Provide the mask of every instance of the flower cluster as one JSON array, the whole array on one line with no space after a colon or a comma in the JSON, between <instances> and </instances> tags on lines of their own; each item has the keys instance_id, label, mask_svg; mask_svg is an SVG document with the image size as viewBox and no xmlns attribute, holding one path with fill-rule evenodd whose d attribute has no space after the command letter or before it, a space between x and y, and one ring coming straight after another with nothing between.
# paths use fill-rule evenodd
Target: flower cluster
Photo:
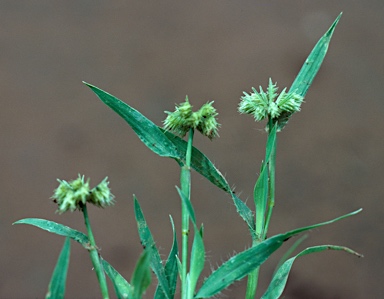
<instances>
[{"instance_id":1,"label":"flower cluster","mask_svg":"<svg viewBox=\"0 0 384 299\"><path fill-rule=\"evenodd\" d=\"M183 137L185 136L190 129L196 129L211 140L218 136L218 129L220 126L216 119L217 113L215 108L212 106L213 102L209 102L205 104L196 112L192 112L192 106L189 101L187 96L185 102L176 107L174 112L170 112L166 111L167 117L164 121L164 129L171 131Z\"/></svg>"},{"instance_id":2,"label":"flower cluster","mask_svg":"<svg viewBox=\"0 0 384 299\"><path fill-rule=\"evenodd\" d=\"M85 182L84 177L79 175L77 179L72 181L68 182L64 180L58 180L59 184L58 188L54 190L54 193L52 197L53 201L58 204L58 212L63 213L67 211L74 211L77 209L81 210L81 207L88 202L95 205L99 207L103 207L114 204L114 197L110 190L108 186L109 183L106 178L94 188L90 190L89 183L89 179Z\"/></svg>"},{"instance_id":3,"label":"flower cluster","mask_svg":"<svg viewBox=\"0 0 384 299\"><path fill-rule=\"evenodd\" d=\"M300 111L300 107L304 99L302 96L293 92L287 92L285 87L280 94L276 93L278 89L275 83L274 85L271 79L269 79L269 84L265 93L260 86L260 93L253 87L251 95L244 92L244 96L241 97L241 101L238 108L239 112L243 114L252 114L256 121L260 121L268 117L269 118L278 123L278 129L281 130L285 125L292 114L296 112Z\"/></svg>"}]
</instances>

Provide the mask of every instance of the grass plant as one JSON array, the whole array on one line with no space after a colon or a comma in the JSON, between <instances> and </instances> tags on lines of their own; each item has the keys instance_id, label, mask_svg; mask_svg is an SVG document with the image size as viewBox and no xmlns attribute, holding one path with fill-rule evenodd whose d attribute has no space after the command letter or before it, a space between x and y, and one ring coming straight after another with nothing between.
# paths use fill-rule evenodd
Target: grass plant
<instances>
[{"instance_id":1,"label":"grass plant","mask_svg":"<svg viewBox=\"0 0 384 299\"><path fill-rule=\"evenodd\" d=\"M173 232L173 242L167 259L162 261L158 249L137 198L133 197L135 214L139 236L143 249L129 282L124 278L101 256L92 231L87 208L88 204L104 207L114 204L114 200L106 179L91 190L83 175L72 181L59 180L59 185L52 198L57 205L59 213L80 210L84 218L87 234L48 220L33 218L19 220L14 224L28 224L65 237L65 242L50 282L46 298L64 298L67 272L70 255L70 239L80 243L89 253L99 282L102 298L110 298L105 275L111 280L117 298L126 298L133 299L142 298L151 282L153 272L157 279L157 288L153 297L171 299L177 297L186 299L214 297L236 281L247 278L246 299L254 299L256 294L261 265L290 238L312 229L327 225L359 213L360 209L332 220L296 229L269 237L267 235L275 202L275 177L277 137L287 124L292 115L299 111L307 92L315 77L325 57L332 36L341 14L315 46L289 89L285 88L279 94L276 83L270 79L265 90L252 88L252 92L243 94L237 110L242 114L251 114L256 121L266 121L267 136L265 157L261 164L259 176L254 186L253 199L254 211L232 191L228 182L207 156L193 146L194 135L198 132L212 140L218 137L219 124L216 119L218 114L213 106L213 102L208 102L195 112L188 98L171 112L166 112L167 116L162 127L158 126L138 111L114 96L93 85L84 82L102 101L126 121L146 146L159 156L171 158L180 165L180 187L175 187L180 198L181 212L181 227L176 229L171 216L170 220ZM191 170L195 170L217 187L221 189L231 197L239 215L247 225L252 243L251 247L231 257L203 280L201 276L205 263L204 227L198 224L191 197ZM279 263L268 287L261 298L267 299L278 298L282 295L293 263L300 256L327 250L340 250L358 256L362 255L346 247L333 245L322 245L306 248L296 255L290 256L304 240L303 236L288 251ZM181 235L181 246L180 251L177 239L178 230ZM180 295L176 290L180 281Z\"/></svg>"}]
</instances>

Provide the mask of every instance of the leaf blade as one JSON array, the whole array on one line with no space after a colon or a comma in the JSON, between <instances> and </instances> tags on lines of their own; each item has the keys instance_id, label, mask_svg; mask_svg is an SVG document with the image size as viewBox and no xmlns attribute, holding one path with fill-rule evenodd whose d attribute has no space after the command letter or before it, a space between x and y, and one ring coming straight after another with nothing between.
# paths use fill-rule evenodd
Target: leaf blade
<instances>
[{"instance_id":1,"label":"leaf blade","mask_svg":"<svg viewBox=\"0 0 384 299\"><path fill-rule=\"evenodd\" d=\"M162 263L160 255L146 221L143 213L135 195L134 197L134 210L137 223L138 231L144 249L148 251L150 255L150 263L151 267L158 279L161 288L164 293L165 298L170 299L172 298L169 287L168 281L165 274L165 269Z\"/></svg>"},{"instance_id":2,"label":"leaf blade","mask_svg":"<svg viewBox=\"0 0 384 299\"><path fill-rule=\"evenodd\" d=\"M26 224L31 225L55 234L71 238L82 245L86 248L88 248L89 240L87 236L83 233L73 229L67 226L51 221L45 219L35 218L26 218L15 222L12 224Z\"/></svg>"},{"instance_id":3,"label":"leaf blade","mask_svg":"<svg viewBox=\"0 0 384 299\"><path fill-rule=\"evenodd\" d=\"M149 251L145 250L144 250L139 259L134 270L134 272L132 276L131 283L133 290L132 299L141 299L146 290L149 286L151 281L150 260L150 255Z\"/></svg>"},{"instance_id":4,"label":"leaf blade","mask_svg":"<svg viewBox=\"0 0 384 299\"><path fill-rule=\"evenodd\" d=\"M179 159L179 155L173 143L169 141L167 137L163 133L155 124L138 111L114 96L99 88L88 83L82 82L86 85L97 95L102 102L108 106L123 118L131 127L143 143L151 150L160 156Z\"/></svg>"},{"instance_id":5,"label":"leaf blade","mask_svg":"<svg viewBox=\"0 0 384 299\"><path fill-rule=\"evenodd\" d=\"M280 297L283 292L286 285L289 274L292 267L293 263L298 257L313 253L319 252L327 250L341 250L351 254L357 255L357 256L361 257L361 255L354 251L346 247L341 246L329 245L321 245L307 248L295 256L289 259L283 263L275 274L270 284L261 299L276 299Z\"/></svg>"},{"instance_id":6,"label":"leaf blade","mask_svg":"<svg viewBox=\"0 0 384 299\"><path fill-rule=\"evenodd\" d=\"M336 222L345 218L355 215L363 209L359 209L350 213L349 213L328 221L292 230L282 234L276 235L234 256L224 263L209 276L205 281L195 297L196 298L207 298L213 296L230 285L232 283L243 278L267 260L271 254L275 251L287 240L293 236L305 231L306 231Z\"/></svg>"},{"instance_id":7,"label":"leaf blade","mask_svg":"<svg viewBox=\"0 0 384 299\"><path fill-rule=\"evenodd\" d=\"M294 92L304 97L306 94L316 75L319 70L322 63L324 59L328 49L330 41L336 26L341 18L342 12L339 15L325 34L322 36L313 49L306 60L298 74L291 86L289 91Z\"/></svg>"},{"instance_id":8,"label":"leaf blade","mask_svg":"<svg viewBox=\"0 0 384 299\"><path fill-rule=\"evenodd\" d=\"M70 257L70 239L68 236L65 241L54 270L49 284L48 291L45 298L48 299L63 299L65 294L66 282Z\"/></svg>"},{"instance_id":9,"label":"leaf blade","mask_svg":"<svg viewBox=\"0 0 384 299\"><path fill-rule=\"evenodd\" d=\"M131 299L132 297L132 287L118 271L114 268L106 261L102 258L103 269L104 267L105 272L112 282L113 285L115 290L116 295L118 299L127 299L127 298Z\"/></svg>"}]
</instances>

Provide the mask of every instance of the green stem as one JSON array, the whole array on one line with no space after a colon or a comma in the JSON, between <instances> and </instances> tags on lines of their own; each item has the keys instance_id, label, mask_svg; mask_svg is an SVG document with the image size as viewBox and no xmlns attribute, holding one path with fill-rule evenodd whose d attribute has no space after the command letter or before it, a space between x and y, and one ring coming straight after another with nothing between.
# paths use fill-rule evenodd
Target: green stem
<instances>
[{"instance_id":1,"label":"green stem","mask_svg":"<svg viewBox=\"0 0 384 299\"><path fill-rule=\"evenodd\" d=\"M274 146L273 146L271 154L268 161L268 198L266 214L264 225L260 239L253 240L252 246L255 246L266 239L273 208L275 204L275 172L276 150L276 140ZM256 294L260 269L260 266L248 275L247 287L246 292L246 299L254 299ZM268 132L271 132L274 125L272 119L269 119L268 126Z\"/></svg>"},{"instance_id":2,"label":"green stem","mask_svg":"<svg viewBox=\"0 0 384 299\"><path fill-rule=\"evenodd\" d=\"M182 218L182 261L181 282L182 286L181 291L181 298L187 298L188 295L187 284L188 255L188 246L189 224L189 217L188 213L187 208L182 201L182 212L181 210ZM189 132L189 135L185 161L185 165L181 169L181 191L188 200L190 200L191 179L190 176L191 165L192 149L193 140L194 134L194 130L191 128Z\"/></svg>"},{"instance_id":3,"label":"green stem","mask_svg":"<svg viewBox=\"0 0 384 299\"><path fill-rule=\"evenodd\" d=\"M272 214L273 209L275 204L275 177L276 155L277 141L277 137L276 135L275 145L272 149L268 164L269 170L269 184L268 188L269 196L268 194L267 212L264 229L263 236L263 240L267 239L267 234ZM272 121L269 121L269 131L270 133L274 125Z\"/></svg>"},{"instance_id":4,"label":"green stem","mask_svg":"<svg viewBox=\"0 0 384 299\"><path fill-rule=\"evenodd\" d=\"M109 299L109 295L106 280L105 273L103 267L101 263L101 259L98 252L93 233L91 227L88 215L86 203L82 207L83 214L90 244L89 249L90 255L99 283L100 286L103 299Z\"/></svg>"}]
</instances>

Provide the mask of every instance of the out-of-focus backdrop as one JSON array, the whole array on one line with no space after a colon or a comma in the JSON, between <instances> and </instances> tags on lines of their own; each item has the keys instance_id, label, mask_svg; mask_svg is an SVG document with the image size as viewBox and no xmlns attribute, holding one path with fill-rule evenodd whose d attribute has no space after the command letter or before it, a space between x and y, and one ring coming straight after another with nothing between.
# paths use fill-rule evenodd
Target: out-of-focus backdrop
<instances>
[{"instance_id":1,"label":"out-of-focus backdrop","mask_svg":"<svg viewBox=\"0 0 384 299\"><path fill-rule=\"evenodd\" d=\"M310 232L305 245L335 244L348 246L365 255L363 260L341 252L327 252L301 258L294 265L284 298L383 298L383 234L384 190L383 177L384 145L383 130L384 34L384 1L142 1L0 1L0 83L1 97L0 120L0 188L1 192L0 227L0 298L43 298L64 239L29 226L11 226L14 221L27 217L47 218L84 231L81 213L55 214L56 206L49 200L58 178L72 180L79 173L91 178L92 187L108 175L117 203L111 208L89 210L97 242L103 256L129 280L141 249L134 219L132 193L137 195L164 259L168 252L172 236L169 213L179 225L179 200L175 187L179 182L179 167L174 161L156 156L143 145L125 122L107 107L83 84L83 80L98 86L130 104L159 125L165 117L164 110L171 110L188 95L196 109L206 102L214 100L222 126L219 139L212 142L196 133L195 144L212 159L240 195L252 207L252 191L264 153L265 138L264 125L255 123L251 117L238 115L237 106L242 92L261 85L266 87L270 76L282 88L291 84L310 51L342 10L343 15L333 37L326 59L307 96L301 112L295 115L278 138L277 167L277 201L270 230L271 235L333 218L362 207L363 213L335 224ZM232 255L250 246L250 238L246 226L237 214L229 196L194 173L192 195L198 221L204 223L207 255L205 274ZM99 298L100 294L88 253L73 242L66 298ZM283 249L262 267L260 292L266 287ZM245 282L238 282L223 293L224 298L244 298Z\"/></svg>"}]
</instances>

